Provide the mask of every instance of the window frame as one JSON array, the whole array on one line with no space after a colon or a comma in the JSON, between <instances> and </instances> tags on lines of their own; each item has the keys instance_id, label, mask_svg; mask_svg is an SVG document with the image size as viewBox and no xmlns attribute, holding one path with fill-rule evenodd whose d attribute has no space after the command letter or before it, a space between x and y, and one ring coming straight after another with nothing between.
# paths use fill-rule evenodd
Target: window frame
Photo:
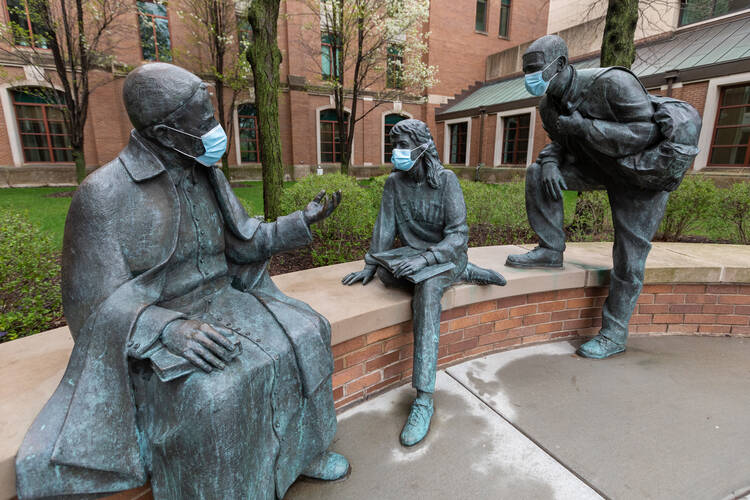
<instances>
[{"instance_id":1,"label":"window frame","mask_svg":"<svg viewBox=\"0 0 750 500\"><path fill-rule=\"evenodd\" d=\"M387 46L386 53L386 80L385 87L398 90L403 89L403 45L396 43L392 43ZM398 60L401 65L392 65L391 60Z\"/></svg>"},{"instance_id":2,"label":"window frame","mask_svg":"<svg viewBox=\"0 0 750 500\"><path fill-rule=\"evenodd\" d=\"M500 0L500 9L499 20L498 37L503 39L510 40L511 16L511 11L512 5L511 0ZM507 12L505 30L505 35L501 31L503 27L502 19L504 8Z\"/></svg>"},{"instance_id":3,"label":"window frame","mask_svg":"<svg viewBox=\"0 0 750 500\"><path fill-rule=\"evenodd\" d=\"M474 28L476 33L487 34L488 32L488 19L487 17L489 0L476 0L475 7L475 24ZM483 29L478 29L478 17L480 4L483 5Z\"/></svg>"},{"instance_id":4,"label":"window frame","mask_svg":"<svg viewBox=\"0 0 750 500\"><path fill-rule=\"evenodd\" d=\"M715 143L719 130L730 128L742 128L740 127L750 128L750 123L746 124L732 125L718 125L719 119L722 110L736 108L750 108L750 103L735 105L722 105L726 91L732 89L741 87L750 89L750 82L745 82L732 85L727 85L719 87L718 99L716 109L710 140L710 149L706 161L706 167L733 168L750 168L750 136L746 144L723 145L716 145ZM715 148L719 149L742 148L746 148L743 164L728 164L712 163L711 161Z\"/></svg>"},{"instance_id":5,"label":"window frame","mask_svg":"<svg viewBox=\"0 0 750 500\"><path fill-rule=\"evenodd\" d=\"M323 32L321 32L321 78L324 80L330 80L334 78L333 72L334 68L334 58L338 58L341 50L336 42L336 36L326 31ZM328 66L330 71L327 75L324 71L323 57L324 55L324 47L327 47L327 55L329 62ZM330 40L332 36L334 40Z\"/></svg>"},{"instance_id":6,"label":"window frame","mask_svg":"<svg viewBox=\"0 0 750 500\"><path fill-rule=\"evenodd\" d=\"M498 167L508 165L502 162L503 158L504 139L505 135L504 130L504 118L509 117L530 114L529 125L529 133L528 137L526 162L525 167L529 166L535 159L533 155L534 147L534 139L536 127L536 119L537 111L536 107L527 107L498 112L497 117L495 140L495 145L493 161L493 167ZM514 164L517 166L522 164Z\"/></svg>"},{"instance_id":7,"label":"window frame","mask_svg":"<svg viewBox=\"0 0 750 500\"><path fill-rule=\"evenodd\" d=\"M47 110L49 108L55 108L59 109L64 113L64 104L56 104L47 102L41 103L28 103L16 101L16 95L23 93L22 89L29 86L24 85L8 88L11 103L15 119L15 123L22 161L24 165L31 164L41 164L50 165L54 164L67 165L75 163L72 154L73 150L72 145L69 147L55 147L52 141L52 136L67 137L70 139L71 134L68 130L66 134L54 134L50 132L49 122L62 123L67 130L67 125L64 120L49 120ZM18 106L36 107L40 107L42 112L42 119L19 117ZM26 133L22 131L21 120L40 122L44 124L44 133ZM43 136L46 143L46 147L28 147L23 145L23 136ZM38 160L27 160L26 150L38 150L47 151L50 157L50 161ZM55 151L70 151L71 159L59 161L55 159ZM58 89L53 90L60 92Z\"/></svg>"},{"instance_id":8,"label":"window frame","mask_svg":"<svg viewBox=\"0 0 750 500\"><path fill-rule=\"evenodd\" d=\"M141 52L141 61L158 62L164 62L173 63L173 57L171 53L173 45L173 38L171 30L172 24L169 18L169 11L167 2L164 2L166 13L165 17L141 12L138 8L138 2L147 3L160 3L155 0L136 0L136 18L139 34L139 45ZM159 46L158 39L156 35L156 22L151 21L152 25L154 45L155 59L147 59L145 58L143 41L140 35L140 20L141 16L144 16L152 18L165 19L167 22L167 27L169 35L170 50L169 60L164 60L159 57Z\"/></svg>"},{"instance_id":9,"label":"window frame","mask_svg":"<svg viewBox=\"0 0 750 500\"><path fill-rule=\"evenodd\" d=\"M390 115L395 115L403 117L403 119L410 119L414 117L410 113L403 111L396 111L395 109L391 109L383 112L381 116L381 130L383 135L381 142L381 154L382 164L386 165L390 163L390 158L386 156L386 141L390 146L390 141L389 134L387 134L385 129L388 124L386 124L386 117ZM391 129L394 125L390 125ZM390 129L387 131L390 132Z\"/></svg>"},{"instance_id":10,"label":"window frame","mask_svg":"<svg viewBox=\"0 0 750 500\"><path fill-rule=\"evenodd\" d=\"M27 28L29 35L30 45L17 44L14 39L13 47L18 47L27 48L32 50L47 51L52 50L48 47L42 47L36 46L33 27L29 13L28 0L18 0L23 2L24 6ZM8 1L4 0L4 7L8 26L11 22L10 11L8 5Z\"/></svg>"},{"instance_id":11,"label":"window frame","mask_svg":"<svg viewBox=\"0 0 750 500\"><path fill-rule=\"evenodd\" d=\"M503 130L502 135L502 143L501 159L503 165L524 165L528 164L528 145L529 135L531 131L530 126L531 119L528 113L523 113L514 115L508 115L501 117ZM508 144L508 135L511 130L515 131L516 135L512 142L514 146L512 154L513 158L510 162L506 161L506 148ZM518 125L512 128L508 126L506 122L511 119L516 118L518 119L529 116L529 124L525 126L521 126L519 120ZM517 161L521 152L518 146L525 140L527 144L526 149L523 153L524 161ZM526 135L525 139L521 139L521 131L526 129Z\"/></svg>"},{"instance_id":12,"label":"window frame","mask_svg":"<svg viewBox=\"0 0 750 500\"><path fill-rule=\"evenodd\" d=\"M262 152L259 137L259 133L257 113L257 108L254 102L242 102L236 106L235 110L236 126L237 133L236 137L237 147L237 164L240 165L262 163ZM242 156L243 152L249 152L249 150L242 150L242 130L247 129L240 126L240 117L251 118L253 119L255 130L255 137L254 141L256 146L257 161L248 160L248 161L243 160ZM241 114L240 109L248 104L255 110L255 114L251 115L245 115Z\"/></svg>"},{"instance_id":13,"label":"window frame","mask_svg":"<svg viewBox=\"0 0 750 500\"><path fill-rule=\"evenodd\" d=\"M336 143L335 136L337 121L325 120L325 123L334 123L333 156L333 161L321 161L322 155L322 143L321 141L322 135L321 131L322 127L321 114L327 110L331 110L335 112L335 107L328 105L316 108L316 139L317 161L317 165L326 164L334 164L341 163L336 161L336 151L335 147ZM350 118L351 120L351 110L345 106L344 110L347 115L347 125ZM353 143L351 149L351 157L354 158L355 148Z\"/></svg>"},{"instance_id":14,"label":"window frame","mask_svg":"<svg viewBox=\"0 0 750 500\"><path fill-rule=\"evenodd\" d=\"M690 0L681 0L678 12L677 29L714 20L720 18L733 15L750 10L750 4L746 7L731 11L719 14L716 14L716 0L711 0L711 13L708 17L687 23L683 23L683 14Z\"/></svg>"},{"instance_id":15,"label":"window frame","mask_svg":"<svg viewBox=\"0 0 750 500\"><path fill-rule=\"evenodd\" d=\"M451 143L452 139L451 134L451 126L457 124L465 122L467 124L466 137L464 166L468 166L470 161L471 155L472 120L472 117L467 117L448 120L444 121L444 133L443 158L446 164L451 165L462 165L459 163L451 163L450 160Z\"/></svg>"}]
</instances>

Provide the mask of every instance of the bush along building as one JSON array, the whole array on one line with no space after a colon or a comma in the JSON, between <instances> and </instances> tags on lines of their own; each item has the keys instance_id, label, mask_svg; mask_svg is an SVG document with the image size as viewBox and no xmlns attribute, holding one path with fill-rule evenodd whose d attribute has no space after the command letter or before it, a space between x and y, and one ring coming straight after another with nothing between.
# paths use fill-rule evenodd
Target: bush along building
<instances>
[{"instance_id":1,"label":"bush along building","mask_svg":"<svg viewBox=\"0 0 750 500\"><path fill-rule=\"evenodd\" d=\"M549 0L458 0L453 2L410 0L425 5L426 17L419 27L421 48L399 35L376 48L380 63L361 84L356 106L352 106L351 83L355 77L353 65L343 59L341 43L331 34L326 17L331 1L289 0L281 3L277 41L282 54L279 106L283 157L287 178L298 178L322 168L326 171L338 170L342 152L332 79L336 64L343 64L344 88L339 109L356 110L350 173L364 178L390 170L388 131L399 120L410 117L426 121L434 131L441 132L444 121L435 123L435 111L470 82L485 82L487 58L545 34L548 20ZM131 127L121 100L122 81L129 70L149 61L173 62L203 76L212 86L218 112L220 98L230 142L228 161L233 180L259 179L261 174L257 118L250 70L236 63L244 58L243 44L252 43L252 33L238 2L228 0L232 12L222 11L220 29L226 43L226 57L218 68L207 20L214 0L176 0L168 2L141 0L103 0L116 15L111 20L96 51L87 57L90 98L82 111L85 118L82 152L88 172L112 160L127 142ZM0 40L0 186L47 185L70 185L76 183L72 129L67 114L66 86L59 76L50 37L55 33L43 27L44 6L56 6L60 1L2 0L3 34ZM415 53L425 69L424 82L432 84L426 88L407 88L403 85ZM67 79L82 82L81 65L76 61L76 78Z\"/></svg>"},{"instance_id":2,"label":"bush along building","mask_svg":"<svg viewBox=\"0 0 750 500\"><path fill-rule=\"evenodd\" d=\"M702 114L703 125L699 143L700 151L693 164L693 172L708 175L720 185L750 179L750 1L722 2L687 0L668 2L652 2L641 0L639 23L636 32L636 57L631 69L651 93L685 99ZM436 135L445 162L465 177L495 182L524 175L523 169L535 160L542 147L549 141L536 109L539 99L525 92L520 58L531 40L486 57L484 82L470 86L435 111ZM556 33L568 42L571 61L577 68L598 67L606 7L590 1L571 1L551 0L547 33Z\"/></svg>"}]
</instances>

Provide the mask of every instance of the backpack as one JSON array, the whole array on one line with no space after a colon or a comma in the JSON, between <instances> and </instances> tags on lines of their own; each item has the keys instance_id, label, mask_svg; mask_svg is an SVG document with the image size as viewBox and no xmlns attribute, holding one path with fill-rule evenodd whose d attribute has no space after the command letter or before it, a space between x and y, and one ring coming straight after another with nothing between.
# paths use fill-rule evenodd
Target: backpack
<instances>
[{"instance_id":1,"label":"backpack","mask_svg":"<svg viewBox=\"0 0 750 500\"><path fill-rule=\"evenodd\" d=\"M697 146L702 122L701 116L695 108L686 102L669 97L655 96L648 93L641 83L655 110L653 120L659 128L662 138L660 142L640 153L616 159L617 170L612 173L627 185L641 189L661 191L674 191L678 187L699 151ZM604 68L592 79L591 83L607 71L614 69L626 71L636 77L629 69L621 67Z\"/></svg>"}]
</instances>

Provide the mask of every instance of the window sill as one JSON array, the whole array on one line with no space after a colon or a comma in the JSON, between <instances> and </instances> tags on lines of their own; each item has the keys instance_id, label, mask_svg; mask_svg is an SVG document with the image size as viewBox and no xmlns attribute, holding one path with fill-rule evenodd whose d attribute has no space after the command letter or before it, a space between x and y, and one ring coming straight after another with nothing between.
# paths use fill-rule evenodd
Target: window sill
<instances>
[{"instance_id":1,"label":"window sill","mask_svg":"<svg viewBox=\"0 0 750 500\"><path fill-rule=\"evenodd\" d=\"M488 32L484 31L480 31L475 29L475 33L478 34L486 36L488 36Z\"/></svg>"},{"instance_id":2,"label":"window sill","mask_svg":"<svg viewBox=\"0 0 750 500\"><path fill-rule=\"evenodd\" d=\"M507 36L498 35L498 39L507 40L505 41L510 41L510 38L511 37Z\"/></svg>"}]
</instances>

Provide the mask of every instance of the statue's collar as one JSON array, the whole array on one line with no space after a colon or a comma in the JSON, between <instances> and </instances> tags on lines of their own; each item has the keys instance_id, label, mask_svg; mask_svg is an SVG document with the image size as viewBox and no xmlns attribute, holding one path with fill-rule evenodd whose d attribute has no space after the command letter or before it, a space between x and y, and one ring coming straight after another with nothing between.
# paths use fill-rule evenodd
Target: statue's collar
<instances>
[{"instance_id":1,"label":"statue's collar","mask_svg":"<svg viewBox=\"0 0 750 500\"><path fill-rule=\"evenodd\" d=\"M142 136L135 129L131 133L129 142L125 149L120 153L119 158L124 167L135 182L140 182L152 178L166 170L164 165L160 158L147 146Z\"/></svg>"}]
</instances>

